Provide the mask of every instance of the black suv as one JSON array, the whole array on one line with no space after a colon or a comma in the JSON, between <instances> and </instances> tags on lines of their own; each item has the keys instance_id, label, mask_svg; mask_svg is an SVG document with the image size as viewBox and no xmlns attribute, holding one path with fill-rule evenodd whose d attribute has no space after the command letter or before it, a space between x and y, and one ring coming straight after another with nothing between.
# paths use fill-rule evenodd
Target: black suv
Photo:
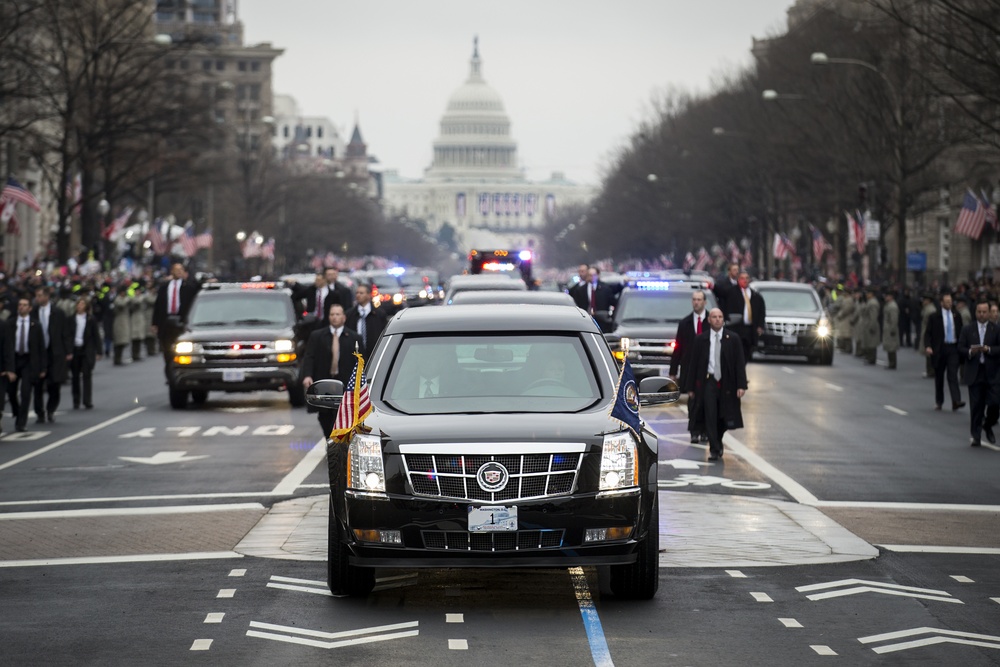
<instances>
[{"instance_id":1,"label":"black suv","mask_svg":"<svg viewBox=\"0 0 1000 667\"><path fill-rule=\"evenodd\" d=\"M171 406L178 409L185 408L190 397L198 405L207 399L209 391L245 392L287 389L290 404L297 407L305 404L304 390L299 379L299 358L301 338L296 336L296 318L290 291L281 287L280 283L251 282L206 284L195 298L190 311L186 328L175 343L170 394Z\"/></svg>"},{"instance_id":2,"label":"black suv","mask_svg":"<svg viewBox=\"0 0 1000 667\"><path fill-rule=\"evenodd\" d=\"M622 291L611 318L610 331L605 336L617 359L623 360L627 349L630 363L636 378L665 375L669 369L674 350L679 321L692 312L691 295L696 288L704 291L706 298L706 309L716 308L716 302L708 281L697 279L662 279L655 277L630 279Z\"/></svg>"},{"instance_id":3,"label":"black suv","mask_svg":"<svg viewBox=\"0 0 1000 667\"><path fill-rule=\"evenodd\" d=\"M366 368L373 411L347 445L330 441L328 455L331 488L328 575L331 592L364 595L372 588L377 567L528 567L609 566L611 590L622 597L652 598L658 587L657 439L646 427L636 434L608 416L616 397L618 366L593 319L580 309L520 304L406 309L389 322ZM634 406L677 401L677 386L667 378L651 378L626 390ZM307 398L312 405L332 409L344 388L338 380L323 380L311 386Z\"/></svg>"},{"instance_id":4,"label":"black suv","mask_svg":"<svg viewBox=\"0 0 1000 667\"><path fill-rule=\"evenodd\" d=\"M766 305L765 333L760 337L755 351L764 355L806 356L812 362L824 365L833 364L834 346L829 319L814 288L810 284L776 281L760 281L752 283L752 288L760 293Z\"/></svg>"}]
</instances>

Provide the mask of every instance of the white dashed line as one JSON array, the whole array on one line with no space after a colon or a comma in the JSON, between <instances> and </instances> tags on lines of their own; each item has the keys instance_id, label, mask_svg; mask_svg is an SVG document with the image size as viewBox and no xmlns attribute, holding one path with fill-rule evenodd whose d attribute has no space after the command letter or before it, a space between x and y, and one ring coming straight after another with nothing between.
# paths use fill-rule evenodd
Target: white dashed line
<instances>
[{"instance_id":1,"label":"white dashed line","mask_svg":"<svg viewBox=\"0 0 1000 667\"><path fill-rule=\"evenodd\" d=\"M974 583L974 580L966 576L962 575L951 575L951 578L960 583Z\"/></svg>"},{"instance_id":2,"label":"white dashed line","mask_svg":"<svg viewBox=\"0 0 1000 667\"><path fill-rule=\"evenodd\" d=\"M218 594L216 598L233 598L237 589L221 589Z\"/></svg>"},{"instance_id":3,"label":"white dashed line","mask_svg":"<svg viewBox=\"0 0 1000 667\"><path fill-rule=\"evenodd\" d=\"M830 389L838 392L842 392L843 388L837 385L830 383L825 383L825 386Z\"/></svg>"},{"instance_id":4,"label":"white dashed line","mask_svg":"<svg viewBox=\"0 0 1000 667\"><path fill-rule=\"evenodd\" d=\"M247 569L234 569L230 571L228 577L240 577L245 576Z\"/></svg>"},{"instance_id":5,"label":"white dashed line","mask_svg":"<svg viewBox=\"0 0 1000 667\"><path fill-rule=\"evenodd\" d=\"M793 369L788 367L781 367L782 371L788 374L794 374L797 372Z\"/></svg>"},{"instance_id":6,"label":"white dashed line","mask_svg":"<svg viewBox=\"0 0 1000 667\"><path fill-rule=\"evenodd\" d=\"M810 648L819 655L830 656L834 656L839 655L829 647L824 645L811 645Z\"/></svg>"},{"instance_id":7,"label":"white dashed line","mask_svg":"<svg viewBox=\"0 0 1000 667\"><path fill-rule=\"evenodd\" d=\"M773 602L773 600L768 594L761 592L752 592L750 593L757 602Z\"/></svg>"},{"instance_id":8,"label":"white dashed line","mask_svg":"<svg viewBox=\"0 0 1000 667\"><path fill-rule=\"evenodd\" d=\"M887 410L901 416L906 416L908 413L905 411L890 405L884 405L883 407Z\"/></svg>"},{"instance_id":9,"label":"white dashed line","mask_svg":"<svg viewBox=\"0 0 1000 667\"><path fill-rule=\"evenodd\" d=\"M796 619L792 618L779 618L778 620L787 628L802 628L803 626Z\"/></svg>"},{"instance_id":10,"label":"white dashed line","mask_svg":"<svg viewBox=\"0 0 1000 667\"><path fill-rule=\"evenodd\" d=\"M225 613L209 613L203 622L207 624L212 623L221 623L224 617Z\"/></svg>"},{"instance_id":11,"label":"white dashed line","mask_svg":"<svg viewBox=\"0 0 1000 667\"><path fill-rule=\"evenodd\" d=\"M448 645L449 649L454 650L468 650L468 641L465 639L448 639Z\"/></svg>"},{"instance_id":12,"label":"white dashed line","mask_svg":"<svg viewBox=\"0 0 1000 667\"><path fill-rule=\"evenodd\" d=\"M726 573L730 576L734 578L746 578L746 575L739 570L726 570Z\"/></svg>"},{"instance_id":13,"label":"white dashed line","mask_svg":"<svg viewBox=\"0 0 1000 667\"><path fill-rule=\"evenodd\" d=\"M213 641L212 639L195 639L190 649L192 651L208 651Z\"/></svg>"},{"instance_id":14,"label":"white dashed line","mask_svg":"<svg viewBox=\"0 0 1000 667\"><path fill-rule=\"evenodd\" d=\"M991 600L999 604L1000 604L1000 597L992 597Z\"/></svg>"},{"instance_id":15,"label":"white dashed line","mask_svg":"<svg viewBox=\"0 0 1000 667\"><path fill-rule=\"evenodd\" d=\"M460 613L446 613L446 623L464 623L464 614Z\"/></svg>"}]
</instances>

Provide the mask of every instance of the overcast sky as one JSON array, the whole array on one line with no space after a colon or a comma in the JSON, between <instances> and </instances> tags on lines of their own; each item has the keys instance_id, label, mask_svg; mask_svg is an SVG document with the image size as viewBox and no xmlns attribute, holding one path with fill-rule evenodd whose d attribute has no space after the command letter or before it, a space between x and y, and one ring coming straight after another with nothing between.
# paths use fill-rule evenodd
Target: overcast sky
<instances>
[{"instance_id":1,"label":"overcast sky","mask_svg":"<svg viewBox=\"0 0 1000 667\"><path fill-rule=\"evenodd\" d=\"M468 78L473 36L478 34L484 79L502 95L522 162L530 178L541 180L557 169L576 181L598 184L602 167L648 112L652 96L671 87L706 92L719 74L749 63L752 38L783 30L789 0L367 0L239 0L239 11L248 44L268 42L286 51L274 62L274 92L294 96L303 114L328 117L349 135L356 111L368 149L386 169L396 169L405 177L418 178L431 161L432 147L449 95Z\"/></svg>"}]
</instances>

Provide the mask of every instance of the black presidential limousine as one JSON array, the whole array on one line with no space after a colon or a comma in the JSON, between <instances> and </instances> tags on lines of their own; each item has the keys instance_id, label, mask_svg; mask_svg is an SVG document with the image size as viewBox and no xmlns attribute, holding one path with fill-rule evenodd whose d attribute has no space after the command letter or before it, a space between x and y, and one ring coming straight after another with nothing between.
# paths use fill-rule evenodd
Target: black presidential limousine
<instances>
[{"instance_id":1,"label":"black presidential limousine","mask_svg":"<svg viewBox=\"0 0 1000 667\"><path fill-rule=\"evenodd\" d=\"M657 442L653 433L644 427L639 438L608 415L614 403L619 368L594 319L576 307L520 304L460 306L403 310L389 322L366 369L373 411L349 443L328 442L331 488L328 577L332 593L366 595L374 584L374 568L609 566L612 592L626 598L652 598L658 586ZM677 386L667 378L647 378L638 389L643 404L677 401ZM338 380L315 383L306 399L314 406L333 409L344 389Z\"/></svg>"}]
</instances>

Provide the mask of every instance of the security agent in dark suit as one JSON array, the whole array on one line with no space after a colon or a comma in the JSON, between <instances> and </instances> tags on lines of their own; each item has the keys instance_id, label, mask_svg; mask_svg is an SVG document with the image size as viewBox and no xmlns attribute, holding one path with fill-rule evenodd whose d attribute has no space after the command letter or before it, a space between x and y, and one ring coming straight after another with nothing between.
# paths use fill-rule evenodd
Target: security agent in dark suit
<instances>
[{"instance_id":1,"label":"security agent in dark suit","mask_svg":"<svg viewBox=\"0 0 1000 667\"><path fill-rule=\"evenodd\" d=\"M375 308L372 303L370 286L366 284L359 284L355 289L356 305L346 311L346 328L355 331L362 340L362 354L367 364L370 360L373 350L387 323L387 318L380 308Z\"/></svg>"},{"instance_id":2,"label":"security agent in dark suit","mask_svg":"<svg viewBox=\"0 0 1000 667\"><path fill-rule=\"evenodd\" d=\"M743 348L737 335L723 327L723 312L717 308L710 311L708 319L710 328L696 338L694 356L695 381L693 390L689 392L689 406L693 405L696 426L708 435L710 452L709 461L716 461L722 458L724 451L722 440L726 430L743 427L740 400L748 388L745 365L742 355Z\"/></svg>"},{"instance_id":3,"label":"security agent in dark suit","mask_svg":"<svg viewBox=\"0 0 1000 667\"><path fill-rule=\"evenodd\" d=\"M738 275L738 284L725 292L725 298L723 310L726 325L738 334L742 344L744 361L750 362L753 347L764 332L766 315L765 302L761 295L749 286L749 274L742 270Z\"/></svg>"},{"instance_id":4,"label":"security agent in dark suit","mask_svg":"<svg viewBox=\"0 0 1000 667\"><path fill-rule=\"evenodd\" d=\"M585 310L589 310L588 290L587 285L590 279L590 267L586 264L581 264L578 268L578 276L579 280L576 284L569 288L568 292L578 307Z\"/></svg>"},{"instance_id":5,"label":"security agent in dark suit","mask_svg":"<svg viewBox=\"0 0 1000 667\"><path fill-rule=\"evenodd\" d=\"M354 302L354 296L349 288L338 281L340 271L338 267L332 266L324 267L324 275L329 289L324 302L324 312L329 312L329 308L333 303L338 303L344 308L345 314Z\"/></svg>"},{"instance_id":6,"label":"security agent in dark suit","mask_svg":"<svg viewBox=\"0 0 1000 667\"><path fill-rule=\"evenodd\" d=\"M164 371L169 383L172 376L172 368L175 342L184 329L193 301L199 289L198 285L187 279L187 271L179 261L171 265L171 278L159 286L153 309L152 328L158 339L164 358Z\"/></svg>"},{"instance_id":7,"label":"security agent in dark suit","mask_svg":"<svg viewBox=\"0 0 1000 667\"><path fill-rule=\"evenodd\" d=\"M961 399L961 393L958 380L958 370L960 357L957 344L962 320L958 313L953 308L952 296L949 291L941 294L939 309L928 317L927 328L924 342L925 350L931 361L935 377L935 410L941 410L944 402L944 380L946 375L952 399L952 410L958 410L966 405Z\"/></svg>"},{"instance_id":8,"label":"security agent in dark suit","mask_svg":"<svg viewBox=\"0 0 1000 667\"><path fill-rule=\"evenodd\" d=\"M8 393L16 419L15 430L25 431L32 398L34 384L45 378L47 370L47 357L41 324L32 316L31 298L27 295L22 295L18 300L17 315L8 319L4 353L6 360L5 364L8 374Z\"/></svg>"},{"instance_id":9,"label":"security agent in dark suit","mask_svg":"<svg viewBox=\"0 0 1000 667\"><path fill-rule=\"evenodd\" d=\"M316 381L324 379L338 379L346 386L355 367L356 359L353 355L356 349L361 350L361 340L355 332L345 326L346 318L343 308L340 304L332 304L328 312L328 326L312 332L307 342L301 374L303 386L306 390ZM336 410L323 410L308 406L307 411L317 413L324 436L328 438L336 420ZM337 359L334 359L334 344L335 335L337 342Z\"/></svg>"},{"instance_id":10,"label":"security agent in dark suit","mask_svg":"<svg viewBox=\"0 0 1000 667\"><path fill-rule=\"evenodd\" d=\"M90 312L90 300L86 297L82 297L75 303L75 316L71 319L69 328L73 333L73 355L70 366L72 382L73 409L80 409L81 401L86 409L93 409L92 372L97 360L101 358L102 346L99 330L100 324L98 318Z\"/></svg>"},{"instance_id":11,"label":"security agent in dark suit","mask_svg":"<svg viewBox=\"0 0 1000 667\"><path fill-rule=\"evenodd\" d=\"M669 376L677 382L682 392L687 392L693 390L695 373L692 367L693 360L694 342L697 336L708 329L705 291L696 289L692 293L692 312L679 322L675 339L675 344L671 357ZM688 429L691 435L691 442L707 441L707 436L694 428L694 420L693 415L689 410L689 418ZM680 369L680 377L677 376Z\"/></svg>"},{"instance_id":12,"label":"security agent in dark suit","mask_svg":"<svg viewBox=\"0 0 1000 667\"><path fill-rule=\"evenodd\" d=\"M960 333L957 346L959 356L965 358L963 382L968 387L971 417L971 446L976 447L981 446L981 435L984 430L988 441L995 444L996 439L991 426L984 425L984 416L987 405L1000 402L1000 329L993 323L989 321L990 308L986 300L976 304L975 313L975 322L965 325Z\"/></svg>"},{"instance_id":13,"label":"security agent in dark suit","mask_svg":"<svg viewBox=\"0 0 1000 667\"><path fill-rule=\"evenodd\" d=\"M47 359L47 371L45 377L34 383L34 408L39 423L54 422L54 414L58 407L61 397L61 387L68 377L69 367L73 352L72 341L72 333L65 312L51 302L51 289L47 287L38 287L35 292L35 305L34 314L40 325L44 340Z\"/></svg>"},{"instance_id":14,"label":"security agent in dark suit","mask_svg":"<svg viewBox=\"0 0 1000 667\"><path fill-rule=\"evenodd\" d=\"M728 312L726 300L730 292L739 288L738 280L740 271L738 263L732 262L727 267L727 274L716 280L713 287L713 292L719 307L724 313Z\"/></svg>"}]
</instances>

